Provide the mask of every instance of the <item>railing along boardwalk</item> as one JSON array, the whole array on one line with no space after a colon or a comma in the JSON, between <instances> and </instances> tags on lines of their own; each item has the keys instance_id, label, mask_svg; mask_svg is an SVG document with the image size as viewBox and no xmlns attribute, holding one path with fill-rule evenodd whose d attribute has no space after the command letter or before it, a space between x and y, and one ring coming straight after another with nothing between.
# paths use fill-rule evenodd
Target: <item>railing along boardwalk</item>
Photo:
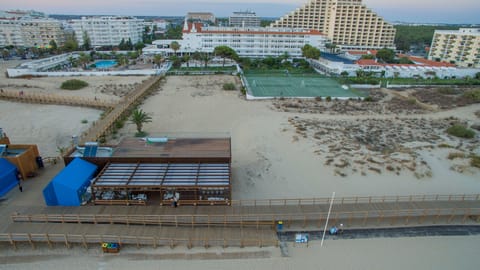
<instances>
[{"instance_id":1,"label":"railing along boardwalk","mask_svg":"<svg viewBox=\"0 0 480 270\"><path fill-rule=\"evenodd\" d=\"M4 233L0 235L0 242L8 243L16 250L18 243L29 243L34 250L38 244L45 243L51 248L56 244L61 244L68 248L75 244L79 244L88 249L90 245L94 244L98 247L105 242L114 242L123 245L133 245L139 248L143 246L149 246L154 248L161 247L168 247L172 248L179 247L185 247L189 248L198 247L203 247L208 248L213 246L226 248L229 247L259 247L278 246L278 240L271 238L266 239L260 238L170 238L164 238L152 236L132 236L110 235L72 234L49 234L45 233L41 234L25 233Z\"/></svg>"},{"instance_id":2,"label":"railing along boardwalk","mask_svg":"<svg viewBox=\"0 0 480 270\"><path fill-rule=\"evenodd\" d=\"M93 125L84 133L82 135L80 139L81 143L92 141L96 141L103 136L104 136L112 129L114 125L117 120L128 115L131 109L140 103L141 99L154 90L159 83L163 76L154 76L149 79L141 84L137 89L127 94L113 109L113 110L106 114L103 118L99 120Z\"/></svg>"},{"instance_id":3,"label":"railing along boardwalk","mask_svg":"<svg viewBox=\"0 0 480 270\"><path fill-rule=\"evenodd\" d=\"M91 98L74 96L66 96L48 93L34 93L27 91L12 91L2 90L0 93L0 99L10 101L27 103L38 104L43 104L62 105L73 106L88 107L98 109L110 109L114 107L116 103L108 101L95 98Z\"/></svg>"},{"instance_id":4,"label":"railing along boardwalk","mask_svg":"<svg viewBox=\"0 0 480 270\"><path fill-rule=\"evenodd\" d=\"M318 224L327 217L329 198L316 198L314 199L300 199L256 200L232 201L231 206L182 206L178 208L155 206L130 206L126 207L108 206L88 206L76 208L55 208L55 212L47 208L46 213L38 214L22 214L14 213L11 217L14 222L72 223L145 225L200 227L237 227L241 228L250 226L259 227L265 226L273 228L277 221L283 221L288 224L303 223L303 228L308 224ZM336 198L331 215L333 220L344 220L359 226L365 226L367 220L374 219L382 220L391 218L392 226L396 219L405 219L408 225L410 218L418 218L420 223L425 220L435 217L432 223L450 224L455 217L461 217L461 225L469 219L477 220L480 215L480 195L474 194L472 195L422 195L400 196L362 197L352 197ZM448 217L448 219L441 219L441 217Z\"/></svg>"}]
</instances>

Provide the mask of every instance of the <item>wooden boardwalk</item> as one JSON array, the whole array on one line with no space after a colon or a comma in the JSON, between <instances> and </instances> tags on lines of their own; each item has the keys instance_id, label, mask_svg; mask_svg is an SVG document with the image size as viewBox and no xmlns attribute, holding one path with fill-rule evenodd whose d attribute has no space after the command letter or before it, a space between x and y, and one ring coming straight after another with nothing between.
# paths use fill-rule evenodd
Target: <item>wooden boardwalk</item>
<instances>
[{"instance_id":1,"label":"wooden boardwalk","mask_svg":"<svg viewBox=\"0 0 480 270\"><path fill-rule=\"evenodd\" d=\"M135 90L127 94L116 106L94 125L81 136L80 140L82 144L86 142L96 141L103 136L107 135L112 129L116 121L129 115L131 110L141 102L144 97L156 89L160 81L164 77L160 76L154 76L144 82Z\"/></svg>"},{"instance_id":2,"label":"wooden boardwalk","mask_svg":"<svg viewBox=\"0 0 480 270\"><path fill-rule=\"evenodd\" d=\"M17 242L54 242L81 243L85 245L115 238L119 243L155 246L251 246L274 246L278 245L275 233L277 221L283 221L284 230L305 231L322 231L326 221L329 204L327 199L316 199L240 201L232 201L232 206L181 206L177 208L153 205L141 206L94 206L72 207L26 207L11 215L12 223L0 237L0 242L8 242L13 245ZM348 229L357 228L397 227L409 226L478 224L480 215L480 195L474 195L363 197L341 198L334 201L329 226L341 223L346 224Z\"/></svg>"},{"instance_id":3,"label":"wooden boardwalk","mask_svg":"<svg viewBox=\"0 0 480 270\"><path fill-rule=\"evenodd\" d=\"M117 104L112 102L104 100L93 98L70 96L57 95L57 94L36 93L20 91L10 91L2 90L0 93L0 99L17 102L39 104L65 105L69 106L73 106L88 107L98 109L107 110L112 108Z\"/></svg>"}]
</instances>

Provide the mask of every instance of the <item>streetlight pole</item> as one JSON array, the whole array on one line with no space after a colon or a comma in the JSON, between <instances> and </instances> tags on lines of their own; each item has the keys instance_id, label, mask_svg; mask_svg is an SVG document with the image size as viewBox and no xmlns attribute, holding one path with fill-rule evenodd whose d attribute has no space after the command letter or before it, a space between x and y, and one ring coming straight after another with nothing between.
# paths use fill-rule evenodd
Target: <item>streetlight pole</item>
<instances>
[{"instance_id":1,"label":"streetlight pole","mask_svg":"<svg viewBox=\"0 0 480 270\"><path fill-rule=\"evenodd\" d=\"M323 234L321 242L321 247L323 247L323 244L327 228L328 224L331 211L335 195L335 192L333 192L330 203L329 210L328 212L326 221Z\"/></svg>"}]
</instances>

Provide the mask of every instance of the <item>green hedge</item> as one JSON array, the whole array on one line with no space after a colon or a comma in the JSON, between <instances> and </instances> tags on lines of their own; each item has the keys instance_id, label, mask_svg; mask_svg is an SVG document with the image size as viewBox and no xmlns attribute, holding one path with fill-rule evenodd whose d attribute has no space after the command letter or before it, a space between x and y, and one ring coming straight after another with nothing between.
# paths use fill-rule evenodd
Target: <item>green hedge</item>
<instances>
[{"instance_id":1,"label":"green hedge","mask_svg":"<svg viewBox=\"0 0 480 270\"><path fill-rule=\"evenodd\" d=\"M75 79L71 79L73 80L68 80L62 83L61 88L61 89L70 90L78 90L88 86L88 83L84 81Z\"/></svg>"}]
</instances>

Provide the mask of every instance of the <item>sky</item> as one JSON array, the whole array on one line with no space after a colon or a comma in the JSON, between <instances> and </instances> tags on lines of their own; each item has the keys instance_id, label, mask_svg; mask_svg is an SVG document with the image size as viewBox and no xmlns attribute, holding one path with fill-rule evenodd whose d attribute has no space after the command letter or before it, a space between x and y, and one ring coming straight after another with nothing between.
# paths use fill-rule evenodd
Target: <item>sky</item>
<instances>
[{"instance_id":1,"label":"sky","mask_svg":"<svg viewBox=\"0 0 480 270\"><path fill-rule=\"evenodd\" d=\"M50 14L107 15L160 16L183 16L190 11L197 11L212 12L218 17L226 17L234 11L249 10L256 12L260 17L280 17L309 1L307 0L180 0L174 1L170 0L0 0L0 10L21 9L32 9ZM363 3L383 17L388 21L416 22L427 23L459 23L480 24L480 0L363 0Z\"/></svg>"}]
</instances>

